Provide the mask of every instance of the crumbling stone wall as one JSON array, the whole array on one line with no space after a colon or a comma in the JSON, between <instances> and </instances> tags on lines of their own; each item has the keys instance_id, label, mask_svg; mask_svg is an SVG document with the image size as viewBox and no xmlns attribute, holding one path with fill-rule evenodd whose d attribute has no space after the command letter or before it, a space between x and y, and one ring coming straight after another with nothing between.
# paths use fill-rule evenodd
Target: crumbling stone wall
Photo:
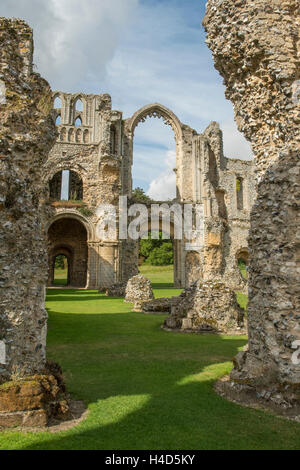
<instances>
[{"instance_id":1,"label":"crumbling stone wall","mask_svg":"<svg viewBox=\"0 0 300 470\"><path fill-rule=\"evenodd\" d=\"M117 236L107 240L101 239L96 229L101 217L97 211L100 204L111 204L119 216L119 195L127 196L129 204L132 191L132 175L134 131L137 125L148 117L160 118L173 129L176 143L176 171L177 203L199 204L203 209L203 232L192 242L174 240L174 283L176 287L188 286L198 279L222 279L233 288L243 288L245 284L238 269L236 253L247 246L250 210L254 196L252 172L252 162L228 159L223 154L223 141L222 132L217 123L213 123L201 134L181 122L173 112L159 103L148 105L140 109L130 118L123 121L121 112L112 110L110 96L106 94L100 95L70 94L55 91L54 96L53 118L60 116L57 141L50 153L43 172L45 185L51 191L48 212L48 226L59 217L73 213L86 225L92 227L88 234L87 269L87 288L106 289L118 282L125 283L132 277L138 274L138 243L133 240L118 240ZM51 195L61 196L62 170L73 172L82 183L82 201L52 201ZM237 208L236 193L236 177L243 178L244 204L242 209ZM82 111L78 111L77 102L82 101ZM49 261L54 247L49 244ZM151 216L149 209L149 219L144 221L147 227ZM56 103L59 96L60 104Z\"/></svg>"},{"instance_id":2,"label":"crumbling stone wall","mask_svg":"<svg viewBox=\"0 0 300 470\"><path fill-rule=\"evenodd\" d=\"M165 321L164 325L166 329L196 332L208 332L234 334L241 334L245 333L244 324L244 310L238 305L235 293L222 282L217 280L213 281L197 281L190 287L184 290L176 302L171 303L171 314Z\"/></svg>"},{"instance_id":3,"label":"crumbling stone wall","mask_svg":"<svg viewBox=\"0 0 300 470\"><path fill-rule=\"evenodd\" d=\"M33 41L31 29L22 20L0 18L0 79L2 94L0 102L0 211L1 215L0 236L0 262L1 266L0 287L1 296L0 315L0 339L4 345L4 352L1 356L0 373L0 381L5 381L14 374L29 375L42 370L45 363L45 347L47 314L44 307L47 272L47 260L46 243L42 228L43 224L43 208L45 189L42 183L41 169L56 138L56 130L50 115L52 100L48 83L32 70Z\"/></svg>"},{"instance_id":4,"label":"crumbling stone wall","mask_svg":"<svg viewBox=\"0 0 300 470\"><path fill-rule=\"evenodd\" d=\"M229 0L209 0L204 25L207 32L207 42L213 53L216 68L224 78L227 98L233 101L237 125L251 143L255 156L255 165L257 188L257 197L251 213L251 226L249 242L250 256L250 276L248 316L249 326L249 351L242 353L237 357L234 370L231 375L235 390L254 392L268 399L270 404L288 408L299 404L300 392L300 365L293 357L295 342L300 339L300 241L299 237L300 217L299 207L300 193L300 137L299 120L300 102L299 81L300 21L298 0L247 0L243 1Z\"/></svg>"}]
</instances>

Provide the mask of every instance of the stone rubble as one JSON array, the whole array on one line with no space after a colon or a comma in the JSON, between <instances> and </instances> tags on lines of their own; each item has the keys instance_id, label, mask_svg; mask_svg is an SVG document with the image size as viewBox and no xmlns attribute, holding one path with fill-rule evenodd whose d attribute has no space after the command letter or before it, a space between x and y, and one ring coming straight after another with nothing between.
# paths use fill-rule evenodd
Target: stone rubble
<instances>
[{"instance_id":1,"label":"stone rubble","mask_svg":"<svg viewBox=\"0 0 300 470\"><path fill-rule=\"evenodd\" d=\"M138 275L131 278L128 282L126 287L125 296L125 302L132 303L134 304L133 310L137 312L142 311L142 303L145 302L152 301L154 298L151 283L147 278L142 275Z\"/></svg>"},{"instance_id":2,"label":"stone rubble","mask_svg":"<svg viewBox=\"0 0 300 470\"><path fill-rule=\"evenodd\" d=\"M165 321L164 325L166 329L196 332L218 332L234 334L245 334L244 319L244 310L238 305L235 293L223 283L220 281L197 281L191 287L186 289L179 298L179 301L172 305L171 314Z\"/></svg>"},{"instance_id":3,"label":"stone rubble","mask_svg":"<svg viewBox=\"0 0 300 470\"><path fill-rule=\"evenodd\" d=\"M114 297L118 298L121 297L125 297L127 283L116 283L114 284L105 290L105 295L109 297Z\"/></svg>"},{"instance_id":4,"label":"stone rubble","mask_svg":"<svg viewBox=\"0 0 300 470\"><path fill-rule=\"evenodd\" d=\"M145 313L171 313L172 304L173 305L180 301L180 297L173 297L169 298L161 297L163 298L158 298L150 301L144 302L142 304L142 312Z\"/></svg>"}]
</instances>

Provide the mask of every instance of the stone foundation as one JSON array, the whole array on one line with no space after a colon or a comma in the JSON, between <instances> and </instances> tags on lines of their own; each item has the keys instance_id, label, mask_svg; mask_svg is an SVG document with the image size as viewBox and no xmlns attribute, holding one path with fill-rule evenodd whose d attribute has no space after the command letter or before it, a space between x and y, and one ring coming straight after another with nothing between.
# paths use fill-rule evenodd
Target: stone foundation
<instances>
[{"instance_id":1,"label":"stone foundation","mask_svg":"<svg viewBox=\"0 0 300 470\"><path fill-rule=\"evenodd\" d=\"M68 400L66 397L66 392L61 370L57 365L52 364L51 367L49 364L42 375L36 375L31 377L17 378L0 385L0 428L13 427L44 427L54 420L59 421L65 420L70 417Z\"/></svg>"},{"instance_id":2,"label":"stone foundation","mask_svg":"<svg viewBox=\"0 0 300 470\"><path fill-rule=\"evenodd\" d=\"M164 326L168 329L172 329L184 331L203 332L213 332L233 334L244 334L246 331L244 325L244 310L240 308L237 302L235 293L219 281L208 281L206 282L198 281L191 287L186 289L181 295L177 303L172 305L171 314L166 320Z\"/></svg>"}]
</instances>

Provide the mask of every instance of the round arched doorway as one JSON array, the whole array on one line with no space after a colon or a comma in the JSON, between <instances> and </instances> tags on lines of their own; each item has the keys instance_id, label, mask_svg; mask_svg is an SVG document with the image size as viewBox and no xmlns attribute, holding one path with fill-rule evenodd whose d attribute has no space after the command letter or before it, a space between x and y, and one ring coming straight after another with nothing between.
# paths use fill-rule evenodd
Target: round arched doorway
<instances>
[{"instance_id":1,"label":"round arched doorway","mask_svg":"<svg viewBox=\"0 0 300 470\"><path fill-rule=\"evenodd\" d=\"M84 225L77 219L70 217L65 217L57 220L52 223L48 231L49 263L49 284L54 285L54 279L55 261L59 255L65 256L67 259L68 270L67 277L67 285L74 287L86 287L87 281L88 252L87 237L87 231Z\"/></svg>"}]
</instances>

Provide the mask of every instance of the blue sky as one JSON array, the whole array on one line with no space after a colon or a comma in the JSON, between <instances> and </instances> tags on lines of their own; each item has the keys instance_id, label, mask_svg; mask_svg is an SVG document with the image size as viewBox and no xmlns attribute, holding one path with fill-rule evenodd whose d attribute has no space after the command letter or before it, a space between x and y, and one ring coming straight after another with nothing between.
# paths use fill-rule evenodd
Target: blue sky
<instances>
[{"instance_id":1,"label":"blue sky","mask_svg":"<svg viewBox=\"0 0 300 470\"><path fill-rule=\"evenodd\" d=\"M201 132L214 120L219 122L224 133L225 156L246 159L251 158L251 150L249 145L237 130L233 117L233 106L225 99L222 79L214 68L211 54L205 43L205 34L201 24L205 11L205 0L93 0L1 0L0 15L25 18L34 29L35 37L35 62L39 71L50 83L53 88L68 92L109 93L112 97L113 107L122 111L126 119L142 106L154 102L159 102L170 108L182 122ZM136 129L134 151L134 184L142 187L154 197L173 196L175 188L173 167L175 146L172 130L157 119L150 119Z\"/></svg>"}]
</instances>

